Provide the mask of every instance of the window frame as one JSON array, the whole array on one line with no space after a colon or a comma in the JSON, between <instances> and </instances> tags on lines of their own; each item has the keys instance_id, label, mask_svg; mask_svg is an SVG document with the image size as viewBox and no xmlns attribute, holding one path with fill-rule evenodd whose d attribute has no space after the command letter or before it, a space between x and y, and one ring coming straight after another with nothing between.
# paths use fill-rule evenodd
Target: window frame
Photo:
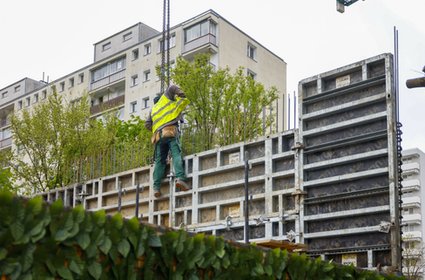
<instances>
[{"instance_id":1,"label":"window frame","mask_svg":"<svg viewBox=\"0 0 425 280\"><path fill-rule=\"evenodd\" d=\"M135 48L137 49L133 49L132 52L132 61L137 60L139 57L139 48Z\"/></svg>"},{"instance_id":2,"label":"window frame","mask_svg":"<svg viewBox=\"0 0 425 280\"><path fill-rule=\"evenodd\" d=\"M147 71L146 69L143 73L143 82L147 82L151 80L151 72L149 68Z\"/></svg>"},{"instance_id":3,"label":"window frame","mask_svg":"<svg viewBox=\"0 0 425 280\"><path fill-rule=\"evenodd\" d=\"M132 34L133 36L133 32L131 31L129 32L128 32L124 34L123 35L123 42L125 42L131 40L133 38Z\"/></svg>"},{"instance_id":4,"label":"window frame","mask_svg":"<svg viewBox=\"0 0 425 280\"><path fill-rule=\"evenodd\" d=\"M130 103L130 113L136 113L137 111L137 101L134 101Z\"/></svg>"},{"instance_id":5,"label":"window frame","mask_svg":"<svg viewBox=\"0 0 425 280\"><path fill-rule=\"evenodd\" d=\"M110 49L111 49L111 43L109 40L109 42L102 44L102 52L104 52Z\"/></svg>"},{"instance_id":6,"label":"window frame","mask_svg":"<svg viewBox=\"0 0 425 280\"><path fill-rule=\"evenodd\" d=\"M148 43L144 45L144 56L146 56L152 53L152 44L150 43Z\"/></svg>"},{"instance_id":7,"label":"window frame","mask_svg":"<svg viewBox=\"0 0 425 280\"><path fill-rule=\"evenodd\" d=\"M256 47L252 44L248 42L247 47L247 56L252 59L252 60L257 61L257 47Z\"/></svg>"},{"instance_id":8,"label":"window frame","mask_svg":"<svg viewBox=\"0 0 425 280\"><path fill-rule=\"evenodd\" d=\"M136 75L132 75L131 78L131 87L137 86L139 83L139 79L138 74L134 74Z\"/></svg>"},{"instance_id":9,"label":"window frame","mask_svg":"<svg viewBox=\"0 0 425 280\"><path fill-rule=\"evenodd\" d=\"M148 103L150 99L149 97L144 97L146 98L142 98L143 103L142 104L143 108L142 106L142 109L148 109L149 107Z\"/></svg>"}]
</instances>

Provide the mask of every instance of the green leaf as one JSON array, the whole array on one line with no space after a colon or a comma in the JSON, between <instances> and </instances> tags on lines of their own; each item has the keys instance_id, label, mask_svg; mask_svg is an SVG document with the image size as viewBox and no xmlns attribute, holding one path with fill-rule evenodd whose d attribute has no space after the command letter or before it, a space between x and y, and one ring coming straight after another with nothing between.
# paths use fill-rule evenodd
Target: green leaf
<instances>
[{"instance_id":1,"label":"green leaf","mask_svg":"<svg viewBox=\"0 0 425 280\"><path fill-rule=\"evenodd\" d=\"M24 226L21 220L15 220L10 226L10 231L15 242L13 243L17 244L21 243L24 232Z\"/></svg>"},{"instance_id":2,"label":"green leaf","mask_svg":"<svg viewBox=\"0 0 425 280\"><path fill-rule=\"evenodd\" d=\"M122 257L127 257L128 254L130 250L130 245L128 241L124 239L119 243L117 248L119 253L122 253L120 254L124 256Z\"/></svg>"},{"instance_id":3,"label":"green leaf","mask_svg":"<svg viewBox=\"0 0 425 280\"><path fill-rule=\"evenodd\" d=\"M43 200L41 196L36 196L34 197L28 201L27 207L31 209L31 211L34 216L39 214L41 212L43 205Z\"/></svg>"},{"instance_id":4,"label":"green leaf","mask_svg":"<svg viewBox=\"0 0 425 280\"><path fill-rule=\"evenodd\" d=\"M106 220L106 213L104 209L94 212L92 216L95 223L99 226L105 225L104 224Z\"/></svg>"},{"instance_id":5,"label":"green leaf","mask_svg":"<svg viewBox=\"0 0 425 280\"><path fill-rule=\"evenodd\" d=\"M26 250L25 251L21 257L21 260L22 268L24 272L28 271L33 265L34 256L33 256L36 249L36 245L32 244L27 244Z\"/></svg>"},{"instance_id":6,"label":"green leaf","mask_svg":"<svg viewBox=\"0 0 425 280\"><path fill-rule=\"evenodd\" d=\"M54 215L60 215L63 211L63 203L61 199L54 201L50 206L50 210L53 216Z\"/></svg>"},{"instance_id":7,"label":"green leaf","mask_svg":"<svg viewBox=\"0 0 425 280\"><path fill-rule=\"evenodd\" d=\"M57 241L63 241L69 237L69 233L68 231L64 229L61 229L57 231L54 237L54 240Z\"/></svg>"},{"instance_id":8,"label":"green leaf","mask_svg":"<svg viewBox=\"0 0 425 280\"><path fill-rule=\"evenodd\" d=\"M158 236L154 235L150 235L149 238L149 243L148 243L150 247L161 247L162 245L161 240Z\"/></svg>"},{"instance_id":9,"label":"green leaf","mask_svg":"<svg viewBox=\"0 0 425 280\"><path fill-rule=\"evenodd\" d=\"M99 248L104 254L108 254L108 253L112 246L112 244L111 240L107 237L106 237L103 242L99 247Z\"/></svg>"},{"instance_id":10,"label":"green leaf","mask_svg":"<svg viewBox=\"0 0 425 280\"><path fill-rule=\"evenodd\" d=\"M40 221L36 224L37 225L33 227L30 232L31 237L36 236L38 236L43 230L45 226L44 221Z\"/></svg>"},{"instance_id":11,"label":"green leaf","mask_svg":"<svg viewBox=\"0 0 425 280\"><path fill-rule=\"evenodd\" d=\"M37 242L45 236L46 230L44 226L42 229L37 235L33 235L31 239L32 242L35 243Z\"/></svg>"},{"instance_id":12,"label":"green leaf","mask_svg":"<svg viewBox=\"0 0 425 280\"><path fill-rule=\"evenodd\" d=\"M225 247L224 240L220 238L217 238L216 241L216 256L220 257L218 258L223 258L223 257L225 254Z\"/></svg>"},{"instance_id":13,"label":"green leaf","mask_svg":"<svg viewBox=\"0 0 425 280\"><path fill-rule=\"evenodd\" d=\"M57 271L59 275L60 276L64 279L70 279L72 280L73 278L72 274L69 269L63 266L58 268L57 267Z\"/></svg>"},{"instance_id":14,"label":"green leaf","mask_svg":"<svg viewBox=\"0 0 425 280\"><path fill-rule=\"evenodd\" d=\"M120 230L123 226L123 219L121 214L119 213L115 214L111 219L111 222L115 229L116 229Z\"/></svg>"},{"instance_id":15,"label":"green leaf","mask_svg":"<svg viewBox=\"0 0 425 280\"><path fill-rule=\"evenodd\" d=\"M100 279L101 274L102 272L102 268L100 264L96 262L92 262L88 267L89 274L96 279Z\"/></svg>"},{"instance_id":16,"label":"green leaf","mask_svg":"<svg viewBox=\"0 0 425 280\"><path fill-rule=\"evenodd\" d=\"M4 259L5 257L6 259L7 253L8 253L6 249L2 248L0 248L0 261Z\"/></svg>"},{"instance_id":17,"label":"green leaf","mask_svg":"<svg viewBox=\"0 0 425 280\"><path fill-rule=\"evenodd\" d=\"M73 272L79 275L83 274L82 273L81 267L73 260L71 260L69 265L69 269Z\"/></svg>"},{"instance_id":18,"label":"green leaf","mask_svg":"<svg viewBox=\"0 0 425 280\"><path fill-rule=\"evenodd\" d=\"M78 205L71 211L73 211L74 217L74 222L79 223L80 223L84 220L85 212L84 207L82 205Z\"/></svg>"},{"instance_id":19,"label":"green leaf","mask_svg":"<svg viewBox=\"0 0 425 280\"><path fill-rule=\"evenodd\" d=\"M84 232L84 233L79 234L77 237L77 241L79 246L84 250L90 245L90 238L89 234L88 234Z\"/></svg>"}]
</instances>

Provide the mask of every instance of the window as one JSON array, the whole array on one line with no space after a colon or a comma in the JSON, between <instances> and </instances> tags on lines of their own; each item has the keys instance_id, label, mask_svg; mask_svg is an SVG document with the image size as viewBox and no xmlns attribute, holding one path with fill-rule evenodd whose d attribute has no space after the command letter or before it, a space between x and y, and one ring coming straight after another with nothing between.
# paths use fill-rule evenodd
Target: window
<instances>
[{"instance_id":1,"label":"window","mask_svg":"<svg viewBox=\"0 0 425 280\"><path fill-rule=\"evenodd\" d=\"M26 100L26 106L29 107L31 103L30 104L31 100L30 97L27 97Z\"/></svg>"},{"instance_id":2,"label":"window","mask_svg":"<svg viewBox=\"0 0 425 280\"><path fill-rule=\"evenodd\" d=\"M150 76L151 76L150 74L150 70L146 70L145 72L144 70L144 82L149 81L150 80Z\"/></svg>"},{"instance_id":3,"label":"window","mask_svg":"<svg viewBox=\"0 0 425 280\"><path fill-rule=\"evenodd\" d=\"M11 137L12 137L12 133L10 128L7 128L3 130L2 133L2 139L7 139Z\"/></svg>"},{"instance_id":4,"label":"window","mask_svg":"<svg viewBox=\"0 0 425 280\"><path fill-rule=\"evenodd\" d=\"M147 98L143 98L142 100L143 104L142 102L143 109L149 108L148 104L149 100L149 97L145 97Z\"/></svg>"},{"instance_id":5,"label":"window","mask_svg":"<svg viewBox=\"0 0 425 280\"><path fill-rule=\"evenodd\" d=\"M42 99L46 99L47 95L47 90L43 90L42 93Z\"/></svg>"},{"instance_id":6,"label":"window","mask_svg":"<svg viewBox=\"0 0 425 280\"><path fill-rule=\"evenodd\" d=\"M84 73L80 73L79 76L79 83L83 83L84 81Z\"/></svg>"},{"instance_id":7,"label":"window","mask_svg":"<svg viewBox=\"0 0 425 280\"><path fill-rule=\"evenodd\" d=\"M132 52L132 60L135 60L139 58L139 49L134 49Z\"/></svg>"},{"instance_id":8,"label":"window","mask_svg":"<svg viewBox=\"0 0 425 280\"><path fill-rule=\"evenodd\" d=\"M133 101L135 102L131 102L130 105L130 113L134 113L138 110L136 108L137 106L137 101Z\"/></svg>"},{"instance_id":9,"label":"window","mask_svg":"<svg viewBox=\"0 0 425 280\"><path fill-rule=\"evenodd\" d=\"M39 101L39 97L38 93L34 95L34 98L33 103L37 103Z\"/></svg>"},{"instance_id":10,"label":"window","mask_svg":"<svg viewBox=\"0 0 425 280\"><path fill-rule=\"evenodd\" d=\"M123 42L127 41L131 39L132 39L132 32L130 32L123 35Z\"/></svg>"},{"instance_id":11,"label":"window","mask_svg":"<svg viewBox=\"0 0 425 280\"><path fill-rule=\"evenodd\" d=\"M133 75L131 78L131 86L135 86L138 85L138 75L136 74L137 75Z\"/></svg>"},{"instance_id":12,"label":"window","mask_svg":"<svg viewBox=\"0 0 425 280\"><path fill-rule=\"evenodd\" d=\"M188 28L184 30L184 42L186 43L208 34L216 35L216 24L213 22L209 20L205 20Z\"/></svg>"},{"instance_id":13,"label":"window","mask_svg":"<svg viewBox=\"0 0 425 280\"><path fill-rule=\"evenodd\" d=\"M248 76L255 80L256 76L256 73L249 69L247 69L247 76Z\"/></svg>"},{"instance_id":14,"label":"window","mask_svg":"<svg viewBox=\"0 0 425 280\"><path fill-rule=\"evenodd\" d=\"M17 92L19 92L21 87L22 86L18 85L14 87L14 91Z\"/></svg>"},{"instance_id":15,"label":"window","mask_svg":"<svg viewBox=\"0 0 425 280\"><path fill-rule=\"evenodd\" d=\"M74 87L74 78L70 78L69 81L69 86L70 88Z\"/></svg>"},{"instance_id":16,"label":"window","mask_svg":"<svg viewBox=\"0 0 425 280\"><path fill-rule=\"evenodd\" d=\"M102 51L105 51L110 49L111 47L111 42L109 42L102 45Z\"/></svg>"},{"instance_id":17,"label":"window","mask_svg":"<svg viewBox=\"0 0 425 280\"><path fill-rule=\"evenodd\" d=\"M256 46L255 48L252 44L248 43L247 48L247 56L254 60L256 60Z\"/></svg>"},{"instance_id":18,"label":"window","mask_svg":"<svg viewBox=\"0 0 425 280\"><path fill-rule=\"evenodd\" d=\"M22 109L23 108L23 104L21 99L19 102L18 100L18 109Z\"/></svg>"},{"instance_id":19,"label":"window","mask_svg":"<svg viewBox=\"0 0 425 280\"><path fill-rule=\"evenodd\" d=\"M145 45L144 46L144 55L147 55L151 53L151 45L150 43Z\"/></svg>"},{"instance_id":20,"label":"window","mask_svg":"<svg viewBox=\"0 0 425 280\"><path fill-rule=\"evenodd\" d=\"M8 92L6 91L2 93L1 98L6 98L8 96Z\"/></svg>"},{"instance_id":21,"label":"window","mask_svg":"<svg viewBox=\"0 0 425 280\"><path fill-rule=\"evenodd\" d=\"M176 39L175 34L171 34L170 37L169 44L170 48L175 47ZM159 44L159 52L162 52L164 43L163 43L162 39ZM167 49L167 45L166 44L165 50Z\"/></svg>"},{"instance_id":22,"label":"window","mask_svg":"<svg viewBox=\"0 0 425 280\"><path fill-rule=\"evenodd\" d=\"M125 58L120 58L100 67L92 71L92 82L94 82L102 79L113 74L122 70L125 68Z\"/></svg>"},{"instance_id":23,"label":"window","mask_svg":"<svg viewBox=\"0 0 425 280\"><path fill-rule=\"evenodd\" d=\"M405 208L404 210L404 214L413 214L414 213L414 209L412 208Z\"/></svg>"},{"instance_id":24,"label":"window","mask_svg":"<svg viewBox=\"0 0 425 280\"><path fill-rule=\"evenodd\" d=\"M65 82L61 82L60 85L60 92L64 91L65 89Z\"/></svg>"}]
</instances>

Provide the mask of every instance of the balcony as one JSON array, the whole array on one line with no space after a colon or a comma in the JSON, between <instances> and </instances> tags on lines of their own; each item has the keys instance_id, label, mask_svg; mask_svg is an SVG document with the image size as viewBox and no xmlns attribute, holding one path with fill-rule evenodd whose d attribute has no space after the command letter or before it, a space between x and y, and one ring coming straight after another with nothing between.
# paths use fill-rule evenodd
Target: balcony
<instances>
[{"instance_id":1,"label":"balcony","mask_svg":"<svg viewBox=\"0 0 425 280\"><path fill-rule=\"evenodd\" d=\"M1 149L11 146L12 142L12 137L11 137L4 139L0 140L0 149Z\"/></svg>"},{"instance_id":2,"label":"balcony","mask_svg":"<svg viewBox=\"0 0 425 280\"><path fill-rule=\"evenodd\" d=\"M90 87L90 91L93 91L103 87L108 86L124 79L125 77L125 69L124 69L120 71L101 79L91 83Z\"/></svg>"},{"instance_id":3,"label":"balcony","mask_svg":"<svg viewBox=\"0 0 425 280\"><path fill-rule=\"evenodd\" d=\"M90 108L90 113L93 115L95 115L101 112L117 107L125 103L125 95L122 95L107 101L100 104L95 105Z\"/></svg>"},{"instance_id":4,"label":"balcony","mask_svg":"<svg viewBox=\"0 0 425 280\"><path fill-rule=\"evenodd\" d=\"M199 37L191 41L185 43L183 47L182 54L182 56L186 59L191 59L195 54L208 52L213 53L217 53L218 49L216 40L216 36L210 33L200 37Z\"/></svg>"},{"instance_id":5,"label":"balcony","mask_svg":"<svg viewBox=\"0 0 425 280\"><path fill-rule=\"evenodd\" d=\"M405 222L409 224L420 224L421 222L421 214L404 214L403 217L403 222Z\"/></svg>"},{"instance_id":6,"label":"balcony","mask_svg":"<svg viewBox=\"0 0 425 280\"><path fill-rule=\"evenodd\" d=\"M403 230L403 237L402 235L403 241L408 241L421 240L422 238L422 232L420 231L413 231Z\"/></svg>"},{"instance_id":7,"label":"balcony","mask_svg":"<svg viewBox=\"0 0 425 280\"><path fill-rule=\"evenodd\" d=\"M403 207L410 208L414 207L419 208L421 204L420 197L418 196L413 196L409 197L402 197L403 203Z\"/></svg>"},{"instance_id":8,"label":"balcony","mask_svg":"<svg viewBox=\"0 0 425 280\"><path fill-rule=\"evenodd\" d=\"M419 191L420 189L420 181L417 179L406 179L408 180L404 180L402 183L403 188L402 189L403 192L408 192Z\"/></svg>"}]
</instances>

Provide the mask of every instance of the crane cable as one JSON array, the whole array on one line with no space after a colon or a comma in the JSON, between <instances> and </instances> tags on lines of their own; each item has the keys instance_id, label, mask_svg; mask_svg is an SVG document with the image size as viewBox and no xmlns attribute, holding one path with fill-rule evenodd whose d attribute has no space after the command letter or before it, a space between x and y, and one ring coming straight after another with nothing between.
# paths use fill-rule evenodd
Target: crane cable
<instances>
[{"instance_id":1,"label":"crane cable","mask_svg":"<svg viewBox=\"0 0 425 280\"><path fill-rule=\"evenodd\" d=\"M163 0L163 26L161 46L161 89L160 94L162 95L165 91L165 89L169 87L170 81L170 73L169 69L170 61L170 55L169 51L170 47L170 4L169 0Z\"/></svg>"}]
</instances>

